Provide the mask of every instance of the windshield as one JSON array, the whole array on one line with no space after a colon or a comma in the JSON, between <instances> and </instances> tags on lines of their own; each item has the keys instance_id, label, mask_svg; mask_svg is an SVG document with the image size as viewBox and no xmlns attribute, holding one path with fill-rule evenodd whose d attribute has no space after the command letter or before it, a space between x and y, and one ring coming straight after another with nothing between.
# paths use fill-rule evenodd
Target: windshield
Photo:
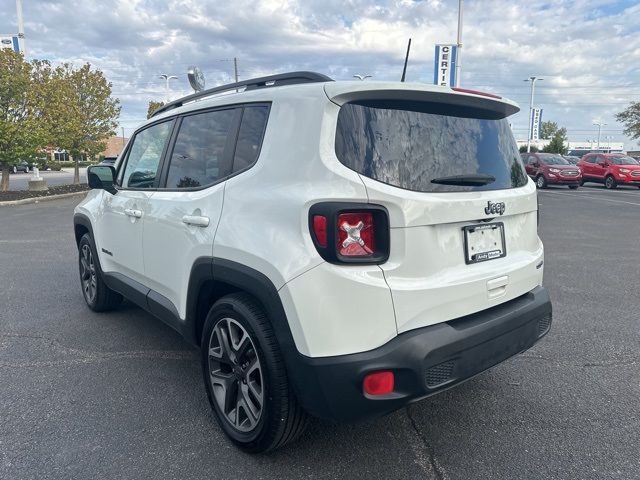
<instances>
[{"instance_id":1,"label":"windshield","mask_svg":"<svg viewBox=\"0 0 640 480\"><path fill-rule=\"evenodd\" d=\"M609 159L613 164L620 165L638 165L639 163L638 161L631 157L627 156L613 156L609 157Z\"/></svg>"},{"instance_id":2,"label":"windshield","mask_svg":"<svg viewBox=\"0 0 640 480\"><path fill-rule=\"evenodd\" d=\"M545 163L549 165L569 165L569 163L566 159L559 155L549 154L539 154L540 159Z\"/></svg>"},{"instance_id":3,"label":"windshield","mask_svg":"<svg viewBox=\"0 0 640 480\"><path fill-rule=\"evenodd\" d=\"M439 104L357 102L342 105L338 118L335 146L337 158L346 166L372 179L412 191L433 192L492 190L521 187L527 184L527 178L507 119L473 118L483 116L483 112L476 112L472 116L468 110L455 117L457 107ZM450 177L464 177L464 181L448 181Z\"/></svg>"}]
</instances>

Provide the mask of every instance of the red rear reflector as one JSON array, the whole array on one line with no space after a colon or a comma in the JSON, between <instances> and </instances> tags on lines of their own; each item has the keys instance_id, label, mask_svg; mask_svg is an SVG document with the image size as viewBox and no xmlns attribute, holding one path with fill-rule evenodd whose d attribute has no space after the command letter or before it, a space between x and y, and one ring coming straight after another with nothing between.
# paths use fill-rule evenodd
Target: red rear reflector
<instances>
[{"instance_id":1,"label":"red rear reflector","mask_svg":"<svg viewBox=\"0 0 640 480\"><path fill-rule=\"evenodd\" d=\"M337 250L340 255L350 257L361 257L372 256L375 249L373 213L368 212L361 212L357 213L344 213L339 215L337 223L338 235L338 241Z\"/></svg>"},{"instance_id":2,"label":"red rear reflector","mask_svg":"<svg viewBox=\"0 0 640 480\"><path fill-rule=\"evenodd\" d=\"M394 388L394 373L390 371L382 371L371 373L365 376L363 383L363 389L366 394L374 396L385 395L393 392Z\"/></svg>"},{"instance_id":3,"label":"red rear reflector","mask_svg":"<svg viewBox=\"0 0 640 480\"><path fill-rule=\"evenodd\" d=\"M327 220L325 216L315 215L313 218L313 227L317 242L323 247L327 247Z\"/></svg>"},{"instance_id":4,"label":"red rear reflector","mask_svg":"<svg viewBox=\"0 0 640 480\"><path fill-rule=\"evenodd\" d=\"M467 93L477 95L500 99L503 97L497 95L485 92L469 89L457 87L452 87L452 90L463 93Z\"/></svg>"}]
</instances>

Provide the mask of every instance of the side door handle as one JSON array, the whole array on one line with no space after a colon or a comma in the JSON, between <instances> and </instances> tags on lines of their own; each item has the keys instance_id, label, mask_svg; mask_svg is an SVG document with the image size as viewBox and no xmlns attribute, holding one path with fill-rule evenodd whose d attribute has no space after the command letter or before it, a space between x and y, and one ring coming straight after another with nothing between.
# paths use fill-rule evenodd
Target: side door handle
<instances>
[{"instance_id":1,"label":"side door handle","mask_svg":"<svg viewBox=\"0 0 640 480\"><path fill-rule=\"evenodd\" d=\"M186 215L182 217L182 222L186 224L191 226L206 227L209 225L210 221L209 217L196 215Z\"/></svg>"},{"instance_id":2,"label":"side door handle","mask_svg":"<svg viewBox=\"0 0 640 480\"><path fill-rule=\"evenodd\" d=\"M141 210L126 208L124 210L125 215L136 218L141 218L143 214Z\"/></svg>"}]
</instances>

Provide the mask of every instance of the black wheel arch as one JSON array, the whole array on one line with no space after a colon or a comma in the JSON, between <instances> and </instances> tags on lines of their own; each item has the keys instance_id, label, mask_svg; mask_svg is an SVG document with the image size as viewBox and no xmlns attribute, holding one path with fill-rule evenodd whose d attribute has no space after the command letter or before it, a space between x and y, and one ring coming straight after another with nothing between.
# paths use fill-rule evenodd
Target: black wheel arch
<instances>
[{"instance_id":1,"label":"black wheel arch","mask_svg":"<svg viewBox=\"0 0 640 480\"><path fill-rule=\"evenodd\" d=\"M79 246L80 240L84 234L88 233L95 239L90 219L85 215L80 213L76 213L73 218L74 226L74 230L76 245Z\"/></svg>"},{"instance_id":2,"label":"black wheel arch","mask_svg":"<svg viewBox=\"0 0 640 480\"><path fill-rule=\"evenodd\" d=\"M190 274L185 322L182 332L185 340L196 346L200 346L203 327L210 308L217 300L230 293L243 292L252 296L262 308L274 331L285 365L289 378L296 393L300 391L302 379L300 378L298 360L301 355L297 349L279 293L272 281L264 274L250 267L230 260L212 257L201 257L195 261Z\"/></svg>"}]
</instances>

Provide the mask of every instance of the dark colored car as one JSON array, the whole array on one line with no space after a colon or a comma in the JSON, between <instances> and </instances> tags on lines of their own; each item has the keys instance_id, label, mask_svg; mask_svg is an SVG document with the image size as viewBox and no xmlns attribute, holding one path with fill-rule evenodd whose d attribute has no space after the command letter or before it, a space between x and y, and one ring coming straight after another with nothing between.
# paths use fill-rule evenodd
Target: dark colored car
<instances>
[{"instance_id":1,"label":"dark colored car","mask_svg":"<svg viewBox=\"0 0 640 480\"><path fill-rule=\"evenodd\" d=\"M24 160L12 165L11 170L13 173L22 172L27 173L34 168L28 162L24 161Z\"/></svg>"},{"instance_id":2,"label":"dark colored car","mask_svg":"<svg viewBox=\"0 0 640 480\"><path fill-rule=\"evenodd\" d=\"M114 166L116 161L118 157L116 156L106 156L100 163L100 165L107 165Z\"/></svg>"},{"instance_id":3,"label":"dark colored car","mask_svg":"<svg viewBox=\"0 0 640 480\"><path fill-rule=\"evenodd\" d=\"M607 189L611 189L615 188L619 185L627 185L640 187L640 163L635 159L627 155L618 153L614 154L606 153L591 153L582 157L578 165L583 173L583 182L591 182L604 184Z\"/></svg>"},{"instance_id":4,"label":"dark colored car","mask_svg":"<svg viewBox=\"0 0 640 480\"><path fill-rule=\"evenodd\" d=\"M535 181L538 188L546 188L549 184L558 185L566 185L573 189L577 189L582 181L581 169L576 165L573 165L560 155L551 153L522 153L521 156L528 175Z\"/></svg>"}]
</instances>

